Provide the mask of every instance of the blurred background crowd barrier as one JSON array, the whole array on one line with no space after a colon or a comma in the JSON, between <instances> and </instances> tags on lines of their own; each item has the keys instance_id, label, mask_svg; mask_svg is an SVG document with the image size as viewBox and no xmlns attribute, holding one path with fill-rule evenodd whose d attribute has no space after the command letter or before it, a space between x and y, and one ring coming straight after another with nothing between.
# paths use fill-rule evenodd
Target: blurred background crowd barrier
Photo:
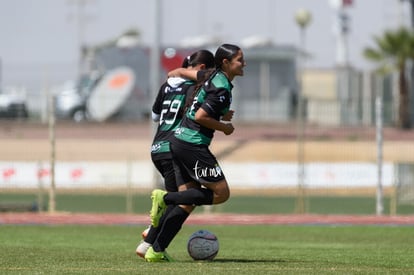
<instances>
[{"instance_id":1,"label":"blurred background crowd barrier","mask_svg":"<svg viewBox=\"0 0 414 275\"><path fill-rule=\"evenodd\" d=\"M382 128L361 119L347 119L341 123L340 115L351 111L354 100L340 102L306 99L303 125L298 123L295 111L283 122L266 118L265 111L254 121L244 119L243 111L236 102L235 133L229 137L217 133L211 149L217 156L232 189L232 198L225 204L203 209L203 211L232 212L291 213L366 214L378 213L376 205L380 199L381 214L410 214L414 209L414 151L412 130L402 130L392 126L392 115L384 121ZM46 122L30 117L26 118L5 119L0 122L2 137L0 144L1 159L0 164L0 211L45 211L147 213L150 205L149 194L153 188L162 186L162 182L151 161L149 152L154 126L147 118L132 120L126 120L115 117L103 122L89 121L76 122L70 119L49 118ZM279 116L277 112L285 112L282 108L272 107L272 115ZM392 113L392 103L384 102L384 109ZM362 99L358 106L369 105L370 99ZM319 107L310 107L313 103Z\"/></svg>"},{"instance_id":2,"label":"blurred background crowd barrier","mask_svg":"<svg viewBox=\"0 0 414 275\"><path fill-rule=\"evenodd\" d=\"M233 122L238 125L236 133L230 138L217 138L211 147L219 159L234 193L234 198L227 204L207 209L211 211L254 211L255 207L269 199L269 205L260 211L295 213L357 213L384 214L411 213L414 200L414 152L410 124L400 128L401 107L397 73L379 74L358 71L349 66L322 70L302 69L297 61L297 48L283 46L265 45L244 50L246 60L245 77L235 78L232 108L237 111ZM150 89L148 65L150 59L148 47L138 46L124 48L109 46L87 52L85 58L91 68L77 80L58 87L46 87L40 95L16 88L3 93L2 132L0 166L0 210L32 209L40 211L76 211L147 212L148 194L152 188L163 185L150 160L149 150L154 126L148 121L155 92ZM182 61L194 48L166 48L160 51L163 76L170 70L180 66ZM407 112L408 120L412 119L414 112Z\"/></svg>"}]
</instances>

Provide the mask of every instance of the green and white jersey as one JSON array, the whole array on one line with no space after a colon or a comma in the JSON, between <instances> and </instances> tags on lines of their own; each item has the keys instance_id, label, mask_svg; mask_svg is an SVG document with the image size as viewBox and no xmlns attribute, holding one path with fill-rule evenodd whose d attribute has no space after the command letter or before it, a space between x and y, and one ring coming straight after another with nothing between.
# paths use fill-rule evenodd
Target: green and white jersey
<instances>
[{"instance_id":1,"label":"green and white jersey","mask_svg":"<svg viewBox=\"0 0 414 275\"><path fill-rule=\"evenodd\" d=\"M153 105L152 110L153 114L158 115L159 123L151 148L152 159L171 159L170 146L170 140L179 124L181 121L184 111L185 104L187 96L191 96L194 89L195 82L184 80L172 86L168 81L163 84L159 90L157 97Z\"/></svg>"},{"instance_id":2,"label":"green and white jersey","mask_svg":"<svg viewBox=\"0 0 414 275\"><path fill-rule=\"evenodd\" d=\"M221 117L229 111L232 99L232 92L233 85L224 74L222 71L218 70L202 86L197 93L190 108L186 112L179 127L175 132L175 137L180 140L197 145L210 145L212 139L214 134L215 130L202 126L195 121L195 115L198 109L201 108L209 114L209 116L219 121Z\"/></svg>"}]
</instances>

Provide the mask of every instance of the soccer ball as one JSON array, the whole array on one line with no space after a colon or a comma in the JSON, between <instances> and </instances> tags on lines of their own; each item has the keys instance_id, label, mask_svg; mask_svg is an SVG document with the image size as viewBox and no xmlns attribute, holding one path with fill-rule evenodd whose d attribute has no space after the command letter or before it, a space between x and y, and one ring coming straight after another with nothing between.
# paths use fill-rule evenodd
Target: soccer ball
<instances>
[{"instance_id":1,"label":"soccer ball","mask_svg":"<svg viewBox=\"0 0 414 275\"><path fill-rule=\"evenodd\" d=\"M187 249L190 256L195 260L213 260L217 254L219 250L219 243L216 235L211 232L207 230L198 230L191 235L188 241L187 245Z\"/></svg>"}]
</instances>

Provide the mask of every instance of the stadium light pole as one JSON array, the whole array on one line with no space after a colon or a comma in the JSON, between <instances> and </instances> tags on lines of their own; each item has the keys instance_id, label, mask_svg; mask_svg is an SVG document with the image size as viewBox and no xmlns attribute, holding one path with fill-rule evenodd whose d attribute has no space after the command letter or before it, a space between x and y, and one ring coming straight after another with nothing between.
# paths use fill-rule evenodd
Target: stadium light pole
<instances>
[{"instance_id":1,"label":"stadium light pole","mask_svg":"<svg viewBox=\"0 0 414 275\"><path fill-rule=\"evenodd\" d=\"M298 165L298 195L296 205L296 212L302 214L306 212L305 193L305 177L304 154L304 131L305 125L304 121L303 88L303 77L305 58L306 58L305 53L306 44L305 42L306 38L305 34L306 28L310 23L312 18L311 14L308 10L304 9L299 9L295 15L295 20L300 29L300 45L298 62L298 66L297 66L299 74L298 78L297 107L297 143L298 147L297 151Z\"/></svg>"}]
</instances>

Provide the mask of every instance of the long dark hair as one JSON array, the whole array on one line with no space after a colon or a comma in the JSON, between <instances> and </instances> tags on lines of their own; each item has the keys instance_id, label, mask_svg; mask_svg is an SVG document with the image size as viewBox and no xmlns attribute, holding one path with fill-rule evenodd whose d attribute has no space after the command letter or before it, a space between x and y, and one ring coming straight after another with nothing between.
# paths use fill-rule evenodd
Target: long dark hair
<instances>
[{"instance_id":1,"label":"long dark hair","mask_svg":"<svg viewBox=\"0 0 414 275\"><path fill-rule=\"evenodd\" d=\"M205 65L206 70L214 70L215 66L215 60L214 55L210 51L202 49L186 57L183 62L182 66L183 68L194 67L198 65L203 64ZM191 105L196 93L197 87L200 83L204 82L205 80L201 81L202 80L198 81L190 97L186 99L184 110L185 111Z\"/></svg>"},{"instance_id":2,"label":"long dark hair","mask_svg":"<svg viewBox=\"0 0 414 275\"><path fill-rule=\"evenodd\" d=\"M197 90L201 87L204 82L211 78L218 71L222 69L223 61L223 60L228 59L226 60L231 60L238 54L239 50L242 50L237 45L229 44L222 44L222 45L218 47L214 56L215 69L209 69L204 75L202 80L201 78L198 82L196 89Z\"/></svg>"},{"instance_id":3,"label":"long dark hair","mask_svg":"<svg viewBox=\"0 0 414 275\"><path fill-rule=\"evenodd\" d=\"M194 99L194 98L203 84L205 82L214 76L217 72L218 71L222 69L223 61L224 59L231 60L238 54L239 50L242 50L237 45L229 44L222 44L222 45L218 47L214 56L215 69L208 69L204 74L202 79L199 79L190 98L186 100L186 109L191 105Z\"/></svg>"},{"instance_id":4,"label":"long dark hair","mask_svg":"<svg viewBox=\"0 0 414 275\"><path fill-rule=\"evenodd\" d=\"M241 49L237 45L229 44L223 44L217 48L215 55L215 65L216 69L221 69L223 64L223 60L226 59L230 61L231 60L236 56Z\"/></svg>"}]
</instances>

